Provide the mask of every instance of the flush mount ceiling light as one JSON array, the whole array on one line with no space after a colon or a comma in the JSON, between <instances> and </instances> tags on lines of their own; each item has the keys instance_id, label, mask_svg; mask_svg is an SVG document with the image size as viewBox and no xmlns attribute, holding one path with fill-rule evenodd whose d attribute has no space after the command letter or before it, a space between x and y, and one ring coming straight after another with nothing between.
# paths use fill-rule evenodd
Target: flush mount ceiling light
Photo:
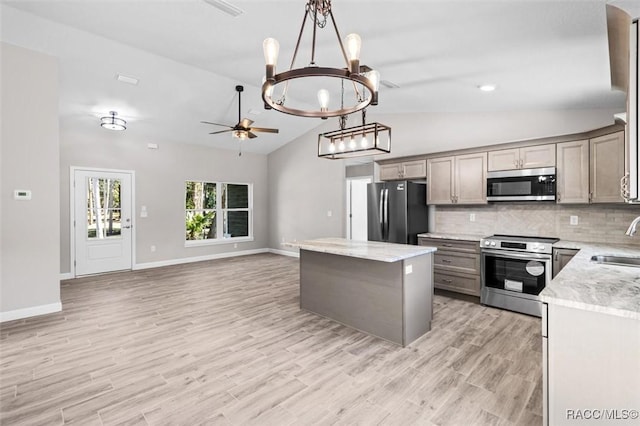
<instances>
[{"instance_id":1,"label":"flush mount ceiling light","mask_svg":"<svg viewBox=\"0 0 640 426\"><path fill-rule=\"evenodd\" d=\"M121 131L126 129L126 122L124 119L116 118L117 112L113 111L109 111L110 116L101 117L101 127L105 128L110 130Z\"/></svg>"},{"instance_id":2,"label":"flush mount ceiling light","mask_svg":"<svg viewBox=\"0 0 640 426\"><path fill-rule=\"evenodd\" d=\"M340 117L340 130L323 133L318 136L318 157L330 159L341 159L387 153L391 153L391 127L375 122L366 124L366 113L364 109L362 112L362 125L353 127L345 128L346 120L346 116Z\"/></svg>"},{"instance_id":3,"label":"flush mount ceiling light","mask_svg":"<svg viewBox=\"0 0 640 426\"><path fill-rule=\"evenodd\" d=\"M266 109L274 109L281 112L297 116L323 118L342 116L363 110L370 105L377 105L380 76L378 72L365 65L360 65L361 38L356 34L348 34L343 44L333 15L330 0L308 0L305 7L305 12L289 70L276 74L276 66L279 49L279 42L273 38L267 38L263 44L266 67L266 74L262 88L262 95ZM322 67L317 65L315 59L317 30L325 27L329 18L338 41L340 53L344 60L345 68ZM305 67L294 69L305 26L309 20L313 26L310 63ZM327 88L336 90L333 83L341 80L352 83L353 91L348 98L348 105L332 106L330 102L330 92ZM317 109L308 109L310 104L316 104L309 98L310 94L317 97L321 107ZM302 103L294 104L293 99L305 99ZM291 98L286 98L289 92L293 93Z\"/></svg>"}]
</instances>

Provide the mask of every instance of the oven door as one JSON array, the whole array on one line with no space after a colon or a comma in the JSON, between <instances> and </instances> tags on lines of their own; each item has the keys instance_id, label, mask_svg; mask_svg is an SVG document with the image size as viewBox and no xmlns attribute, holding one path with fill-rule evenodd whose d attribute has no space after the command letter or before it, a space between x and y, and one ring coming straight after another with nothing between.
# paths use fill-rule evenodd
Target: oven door
<instances>
[{"instance_id":1,"label":"oven door","mask_svg":"<svg viewBox=\"0 0 640 426\"><path fill-rule=\"evenodd\" d=\"M512 295L524 298L538 299L538 295L550 280L552 271L552 256L547 254L530 253L501 250L492 250L482 250L481 261L481 268L483 293L489 291Z\"/></svg>"}]
</instances>

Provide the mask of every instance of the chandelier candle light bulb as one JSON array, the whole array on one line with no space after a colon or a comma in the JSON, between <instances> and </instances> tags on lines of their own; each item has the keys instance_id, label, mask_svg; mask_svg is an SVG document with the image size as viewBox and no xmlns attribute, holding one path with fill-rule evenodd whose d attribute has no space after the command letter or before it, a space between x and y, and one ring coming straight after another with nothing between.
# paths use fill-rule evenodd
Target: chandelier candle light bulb
<instances>
[{"instance_id":1,"label":"chandelier candle light bulb","mask_svg":"<svg viewBox=\"0 0 640 426\"><path fill-rule=\"evenodd\" d=\"M279 52L279 43L276 39L272 38L266 38L263 43L263 48L266 66L266 81L272 82L274 81L275 71L276 66Z\"/></svg>"},{"instance_id":2,"label":"chandelier candle light bulb","mask_svg":"<svg viewBox=\"0 0 640 426\"><path fill-rule=\"evenodd\" d=\"M358 34L353 33L346 36L345 39L346 51L348 59L350 63L350 72L353 74L358 74L360 71L360 53L362 41Z\"/></svg>"},{"instance_id":3,"label":"chandelier candle light bulb","mask_svg":"<svg viewBox=\"0 0 640 426\"><path fill-rule=\"evenodd\" d=\"M328 111L328 108L330 96L328 90L324 89L320 89L317 94L318 101L320 105L320 112L324 112Z\"/></svg>"}]
</instances>

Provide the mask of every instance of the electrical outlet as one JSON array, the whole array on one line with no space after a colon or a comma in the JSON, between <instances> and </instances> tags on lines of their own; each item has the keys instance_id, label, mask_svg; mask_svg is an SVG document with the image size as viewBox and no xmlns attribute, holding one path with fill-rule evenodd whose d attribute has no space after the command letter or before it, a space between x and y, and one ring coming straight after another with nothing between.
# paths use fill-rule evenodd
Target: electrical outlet
<instances>
[{"instance_id":1,"label":"electrical outlet","mask_svg":"<svg viewBox=\"0 0 640 426\"><path fill-rule=\"evenodd\" d=\"M570 218L570 225L578 225L579 221L579 217L574 215L571 215Z\"/></svg>"},{"instance_id":2,"label":"electrical outlet","mask_svg":"<svg viewBox=\"0 0 640 426\"><path fill-rule=\"evenodd\" d=\"M234 243L234 248L237 248L238 246L238 244L236 243Z\"/></svg>"},{"instance_id":3,"label":"electrical outlet","mask_svg":"<svg viewBox=\"0 0 640 426\"><path fill-rule=\"evenodd\" d=\"M327 217L332 217L332 212L333 211L329 210L327 212Z\"/></svg>"},{"instance_id":4,"label":"electrical outlet","mask_svg":"<svg viewBox=\"0 0 640 426\"><path fill-rule=\"evenodd\" d=\"M474 222L476 221L476 217L475 213L471 213L469 216L469 218L470 222Z\"/></svg>"},{"instance_id":5,"label":"electrical outlet","mask_svg":"<svg viewBox=\"0 0 640 426\"><path fill-rule=\"evenodd\" d=\"M153 252L157 251L156 250L156 246L155 245L151 245L150 247L150 251Z\"/></svg>"}]
</instances>

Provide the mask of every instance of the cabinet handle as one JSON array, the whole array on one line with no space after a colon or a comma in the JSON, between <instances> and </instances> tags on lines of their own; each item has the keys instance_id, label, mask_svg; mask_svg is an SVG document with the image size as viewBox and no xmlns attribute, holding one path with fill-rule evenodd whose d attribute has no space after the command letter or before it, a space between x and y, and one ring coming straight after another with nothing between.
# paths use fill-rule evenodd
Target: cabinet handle
<instances>
[{"instance_id":1,"label":"cabinet handle","mask_svg":"<svg viewBox=\"0 0 640 426\"><path fill-rule=\"evenodd\" d=\"M441 262L444 263L451 263L451 260L445 259L441 259Z\"/></svg>"},{"instance_id":2,"label":"cabinet handle","mask_svg":"<svg viewBox=\"0 0 640 426\"><path fill-rule=\"evenodd\" d=\"M589 196L588 199L589 203L591 203L593 198L593 193L591 192L589 192Z\"/></svg>"},{"instance_id":3,"label":"cabinet handle","mask_svg":"<svg viewBox=\"0 0 640 426\"><path fill-rule=\"evenodd\" d=\"M522 159L520 159L520 166L518 167L522 168L524 164L524 160Z\"/></svg>"},{"instance_id":4,"label":"cabinet handle","mask_svg":"<svg viewBox=\"0 0 640 426\"><path fill-rule=\"evenodd\" d=\"M453 281L449 279L442 279L443 282L448 283L452 283Z\"/></svg>"},{"instance_id":5,"label":"cabinet handle","mask_svg":"<svg viewBox=\"0 0 640 426\"><path fill-rule=\"evenodd\" d=\"M515 168L519 168L519 160L514 160L514 164Z\"/></svg>"},{"instance_id":6,"label":"cabinet handle","mask_svg":"<svg viewBox=\"0 0 640 426\"><path fill-rule=\"evenodd\" d=\"M620 180L620 194L622 198L623 198L625 202L628 202L629 200L630 195L628 185L629 173L626 173Z\"/></svg>"},{"instance_id":7,"label":"cabinet handle","mask_svg":"<svg viewBox=\"0 0 640 426\"><path fill-rule=\"evenodd\" d=\"M559 192L557 192L556 202L561 202L561 193Z\"/></svg>"},{"instance_id":8,"label":"cabinet handle","mask_svg":"<svg viewBox=\"0 0 640 426\"><path fill-rule=\"evenodd\" d=\"M559 260L559 251L557 250L555 250L554 256L554 260L557 261Z\"/></svg>"},{"instance_id":9,"label":"cabinet handle","mask_svg":"<svg viewBox=\"0 0 640 426\"><path fill-rule=\"evenodd\" d=\"M451 244L442 244L443 247L453 247L453 245Z\"/></svg>"}]
</instances>

